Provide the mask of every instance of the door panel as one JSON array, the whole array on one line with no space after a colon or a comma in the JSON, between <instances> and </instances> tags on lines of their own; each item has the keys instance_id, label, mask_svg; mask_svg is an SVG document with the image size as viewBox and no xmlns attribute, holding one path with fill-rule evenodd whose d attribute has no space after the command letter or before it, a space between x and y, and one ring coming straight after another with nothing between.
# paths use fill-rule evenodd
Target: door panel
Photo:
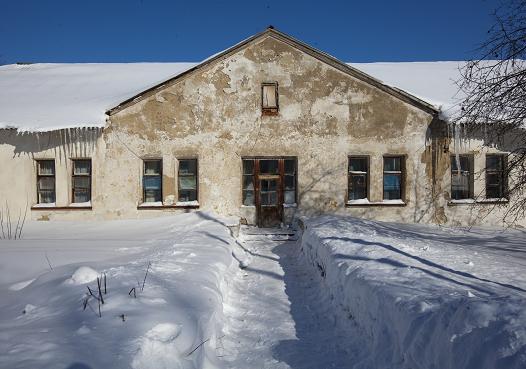
<instances>
[{"instance_id":1,"label":"door panel","mask_svg":"<svg viewBox=\"0 0 526 369\"><path fill-rule=\"evenodd\" d=\"M281 222L281 205L279 199L280 180L279 176L273 177L262 176L259 180L259 217L258 222L260 227L272 227L279 226Z\"/></svg>"}]
</instances>

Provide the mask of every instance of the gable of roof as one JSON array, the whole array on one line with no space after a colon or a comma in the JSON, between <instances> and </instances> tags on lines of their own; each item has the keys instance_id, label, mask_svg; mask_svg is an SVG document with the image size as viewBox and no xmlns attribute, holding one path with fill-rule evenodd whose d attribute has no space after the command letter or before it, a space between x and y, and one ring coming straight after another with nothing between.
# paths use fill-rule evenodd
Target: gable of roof
<instances>
[{"instance_id":1,"label":"gable of roof","mask_svg":"<svg viewBox=\"0 0 526 369\"><path fill-rule=\"evenodd\" d=\"M355 68L322 51L314 48L286 34L281 32L270 26L269 28L244 40L237 44L219 53L213 55L202 62L175 76L141 92L127 99L116 106L106 111L106 115L110 116L154 94L181 79L206 67L222 60L264 37L272 37L317 59L353 77L377 88L397 98L430 114L434 115L438 114L438 109L431 104L401 89L388 85L366 73Z\"/></svg>"}]
</instances>

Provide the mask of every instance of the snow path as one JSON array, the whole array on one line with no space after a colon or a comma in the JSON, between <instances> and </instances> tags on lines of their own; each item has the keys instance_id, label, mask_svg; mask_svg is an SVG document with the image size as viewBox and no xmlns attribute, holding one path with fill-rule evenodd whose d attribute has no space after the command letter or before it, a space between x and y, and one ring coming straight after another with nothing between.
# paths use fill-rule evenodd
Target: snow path
<instances>
[{"instance_id":1,"label":"snow path","mask_svg":"<svg viewBox=\"0 0 526 369\"><path fill-rule=\"evenodd\" d=\"M350 339L337 332L335 319L329 310L331 305L323 300L323 295L319 285L320 276L312 274L312 267L307 267L299 256L299 241L274 241L262 235L240 242L240 246L247 250L250 260L249 265L238 273L231 286L224 305L227 322L222 342L217 353L228 363L230 368L280 368L306 369L311 368L345 368L350 366L358 355L349 353L342 347L359 347L350 343Z\"/></svg>"}]
</instances>

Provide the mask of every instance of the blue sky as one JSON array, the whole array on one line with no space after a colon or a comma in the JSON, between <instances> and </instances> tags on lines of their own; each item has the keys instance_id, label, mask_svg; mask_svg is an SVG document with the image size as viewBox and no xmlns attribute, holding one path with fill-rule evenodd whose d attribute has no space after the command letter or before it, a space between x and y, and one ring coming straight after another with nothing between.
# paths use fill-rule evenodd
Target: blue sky
<instances>
[{"instance_id":1,"label":"blue sky","mask_svg":"<svg viewBox=\"0 0 526 369\"><path fill-rule=\"evenodd\" d=\"M124 62L147 61L198 61L272 25L279 29L346 62L459 60L474 57L474 49L484 38L492 22L491 13L498 4L499 0L401 0L379 1L372 0L352 1L296 1L276 0L214 1L192 0L178 1L156 0L30 0L0 0L0 64L19 62Z\"/></svg>"}]
</instances>

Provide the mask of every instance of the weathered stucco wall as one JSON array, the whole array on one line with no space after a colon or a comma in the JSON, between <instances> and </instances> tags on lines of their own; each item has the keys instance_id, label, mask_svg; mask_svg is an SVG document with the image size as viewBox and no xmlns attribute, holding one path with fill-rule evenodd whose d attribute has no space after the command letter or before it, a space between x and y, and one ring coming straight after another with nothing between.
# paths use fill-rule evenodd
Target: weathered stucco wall
<instances>
[{"instance_id":1,"label":"weathered stucco wall","mask_svg":"<svg viewBox=\"0 0 526 369\"><path fill-rule=\"evenodd\" d=\"M415 222L457 223L468 224L474 222L475 216L464 207L447 205L449 185L449 154L441 153L442 141L432 139L429 129L434 116L303 52L269 35L251 43L234 53L170 83L164 88L122 109L111 116L105 129L88 138L83 136L69 137L69 143L60 137L42 147L43 134L37 141L34 135L17 135L6 131L1 133L0 152L3 173L15 173L0 179L0 193L13 204L12 208L23 208L28 200L31 205L36 202L36 178L34 158L57 158L57 206L68 206L70 202L70 158L79 156L69 146L87 147L81 157L91 157L93 161L92 210L33 210L30 216L35 219L112 218L150 217L187 209L168 208L152 210L138 209L142 196L142 160L149 158L163 159L163 198L166 204L173 204L177 196L177 158L199 158L199 197L200 209L239 216L254 222L255 209L241 205L241 186L242 156L295 156L298 160L298 207L286 210L290 213L310 215L326 212L338 212L383 220ZM405 206L376 206L346 207L348 155L370 155L370 174L369 201L382 202L383 158L386 154L405 155ZM279 84L279 115L263 116L261 110L261 83L275 81ZM483 220L488 224L498 223L498 215L490 215Z\"/></svg>"}]
</instances>

